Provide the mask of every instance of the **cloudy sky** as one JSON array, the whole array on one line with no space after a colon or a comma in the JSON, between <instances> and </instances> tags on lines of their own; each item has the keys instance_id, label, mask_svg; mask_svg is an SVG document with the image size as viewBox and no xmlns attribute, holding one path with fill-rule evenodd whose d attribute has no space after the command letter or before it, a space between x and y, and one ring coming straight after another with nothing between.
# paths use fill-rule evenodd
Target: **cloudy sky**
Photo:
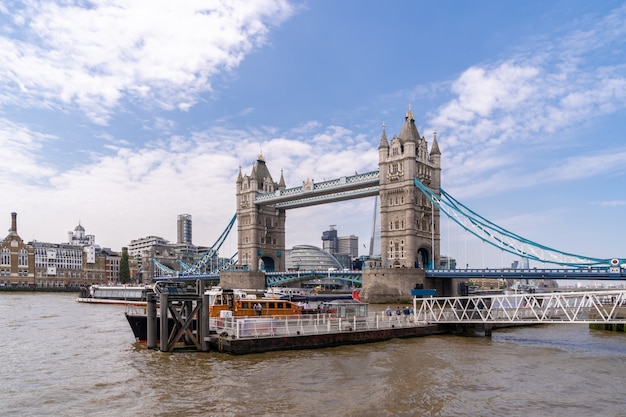
<instances>
[{"instance_id":1,"label":"cloudy sky","mask_svg":"<svg viewBox=\"0 0 626 417\"><path fill-rule=\"evenodd\" d=\"M399 132L410 104L420 133L430 142L436 129L443 158L442 188L494 223L541 244L584 256L626 258L626 8L624 1L553 0L470 1L274 0L209 1L189 0L29 0L0 3L0 218L9 229L11 212L18 212L18 231L23 239L62 243L79 221L101 246L118 250L132 240L154 234L175 242L177 214L192 214L194 244L212 245L235 213L235 181L240 167L247 174L261 151L276 181L282 170L288 187L299 186L307 177L319 181L377 169L377 150L383 122L389 136ZM368 252L375 201L371 198L287 212L287 245L306 244L321 246L321 233L333 223L341 235L358 235L363 253ZM476 267L486 258L484 245L466 242L466 235L444 224L442 252ZM511 258L498 253L486 255L507 264Z\"/></svg>"}]
</instances>

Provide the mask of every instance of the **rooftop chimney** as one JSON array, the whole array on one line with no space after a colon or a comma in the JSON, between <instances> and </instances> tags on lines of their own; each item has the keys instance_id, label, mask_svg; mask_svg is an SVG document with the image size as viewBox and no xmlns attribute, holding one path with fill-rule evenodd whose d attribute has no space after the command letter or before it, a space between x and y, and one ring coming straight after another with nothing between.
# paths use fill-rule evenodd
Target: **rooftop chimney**
<instances>
[{"instance_id":1,"label":"rooftop chimney","mask_svg":"<svg viewBox=\"0 0 626 417\"><path fill-rule=\"evenodd\" d=\"M17 223L16 219L17 215L16 211L11 213L12 218L12 222L11 229L9 229L9 232L13 234L16 234L17 232Z\"/></svg>"}]
</instances>

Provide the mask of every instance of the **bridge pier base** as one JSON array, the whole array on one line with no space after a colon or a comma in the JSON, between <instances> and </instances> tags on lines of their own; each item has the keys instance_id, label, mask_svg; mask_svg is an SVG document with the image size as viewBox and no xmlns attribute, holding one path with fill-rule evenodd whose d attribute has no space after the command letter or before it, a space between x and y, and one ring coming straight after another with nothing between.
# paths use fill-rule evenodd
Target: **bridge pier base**
<instances>
[{"instance_id":1,"label":"bridge pier base","mask_svg":"<svg viewBox=\"0 0 626 417\"><path fill-rule=\"evenodd\" d=\"M425 278L425 269L417 268L365 268L362 272L362 282L361 299L370 303L401 303L412 302L411 290L415 289L417 284L424 289L436 289L436 296L458 296L458 283L464 279L440 278Z\"/></svg>"},{"instance_id":2,"label":"bridge pier base","mask_svg":"<svg viewBox=\"0 0 626 417\"><path fill-rule=\"evenodd\" d=\"M425 288L430 288L425 283L425 270L416 268L367 268L362 271L362 289L360 295L362 300L371 303L384 303L401 304L412 303L411 290L415 289L417 284Z\"/></svg>"},{"instance_id":3,"label":"bridge pier base","mask_svg":"<svg viewBox=\"0 0 626 417\"><path fill-rule=\"evenodd\" d=\"M264 272L256 271L225 271L220 273L220 286L224 289L246 289L265 290L266 286L266 280Z\"/></svg>"}]
</instances>

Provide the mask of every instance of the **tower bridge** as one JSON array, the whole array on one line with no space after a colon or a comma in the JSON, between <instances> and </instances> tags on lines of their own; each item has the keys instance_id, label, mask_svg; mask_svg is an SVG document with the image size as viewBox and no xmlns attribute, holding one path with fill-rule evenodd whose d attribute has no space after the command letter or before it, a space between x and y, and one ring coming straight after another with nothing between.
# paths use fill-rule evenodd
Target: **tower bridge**
<instances>
[{"instance_id":1,"label":"tower bridge","mask_svg":"<svg viewBox=\"0 0 626 417\"><path fill-rule=\"evenodd\" d=\"M379 170L316 183L308 177L301 186L287 189L282 171L278 182L274 180L263 156L259 156L250 174L243 174L240 169L236 182L238 249L238 263L250 271L285 272L285 222L287 210L296 208L378 195L380 199L381 239L383 264L394 268L428 268L436 265L439 259L439 211L420 190L415 187L413 182L416 177L435 194L439 193L441 170L441 155L435 134L429 151L427 140L418 133L413 115L410 109L405 113L405 121L399 134L388 140L384 125L379 145Z\"/></svg>"},{"instance_id":2,"label":"tower bridge","mask_svg":"<svg viewBox=\"0 0 626 417\"><path fill-rule=\"evenodd\" d=\"M362 286L361 295L365 301L390 302L410 293L411 289L418 287L436 290L439 295L455 295L457 290L454 280L463 281L479 278L626 279L625 261L617 258L601 259L569 254L528 240L490 222L461 204L441 188L441 153L434 133L431 145L418 133L413 115L409 107L399 134L388 140L384 124L379 144L379 170L316 182L308 177L299 187L287 188L282 170L278 181L274 181L263 155L259 156L248 175L239 170L236 182L236 213L224 232L201 261L179 273L162 268L168 279L187 280L200 277L199 270L217 251L237 220L237 253L228 264L206 275L207 279L219 278L222 286L229 287L262 288L268 285L297 283L309 274L303 271L285 272L285 229L287 210L378 195L380 203L380 219L381 261L376 267L366 268L360 273L329 272L327 276ZM440 216L441 212L482 241L520 257L557 265L557 268L524 270L514 269L440 269ZM310 276L326 276L325 272L311 272Z\"/></svg>"},{"instance_id":3,"label":"tower bridge","mask_svg":"<svg viewBox=\"0 0 626 417\"><path fill-rule=\"evenodd\" d=\"M399 133L388 140L384 124L379 144L379 170L317 183L309 178L299 187L287 188L282 170L278 181L274 180L263 156L259 155L249 174L244 174L240 169L236 180L238 259L238 266L246 271L234 276L232 282L244 280L254 273L285 272L285 230L286 212L290 209L372 196L379 196L380 204L382 263L386 270L366 269L363 273L363 294L365 298L373 299L399 293L408 293L415 285L424 283L424 270L434 268L439 263L440 255L439 209L413 184L416 178L434 193L439 193L441 182L441 156L435 132L430 149L426 138L418 133L413 113L409 107L405 115L404 123ZM441 293L449 293L453 288L449 280L435 281L431 282Z\"/></svg>"}]
</instances>

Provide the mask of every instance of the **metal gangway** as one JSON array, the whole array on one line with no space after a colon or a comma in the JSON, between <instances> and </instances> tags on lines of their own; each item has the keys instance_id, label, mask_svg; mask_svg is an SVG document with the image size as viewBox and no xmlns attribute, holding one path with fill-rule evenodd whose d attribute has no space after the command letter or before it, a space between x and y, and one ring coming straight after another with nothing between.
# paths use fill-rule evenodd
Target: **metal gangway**
<instances>
[{"instance_id":1,"label":"metal gangway","mask_svg":"<svg viewBox=\"0 0 626 417\"><path fill-rule=\"evenodd\" d=\"M626 324L626 290L590 290L588 291L511 294L479 295L452 297L414 298L415 321L432 324L530 324L551 323Z\"/></svg>"}]
</instances>

